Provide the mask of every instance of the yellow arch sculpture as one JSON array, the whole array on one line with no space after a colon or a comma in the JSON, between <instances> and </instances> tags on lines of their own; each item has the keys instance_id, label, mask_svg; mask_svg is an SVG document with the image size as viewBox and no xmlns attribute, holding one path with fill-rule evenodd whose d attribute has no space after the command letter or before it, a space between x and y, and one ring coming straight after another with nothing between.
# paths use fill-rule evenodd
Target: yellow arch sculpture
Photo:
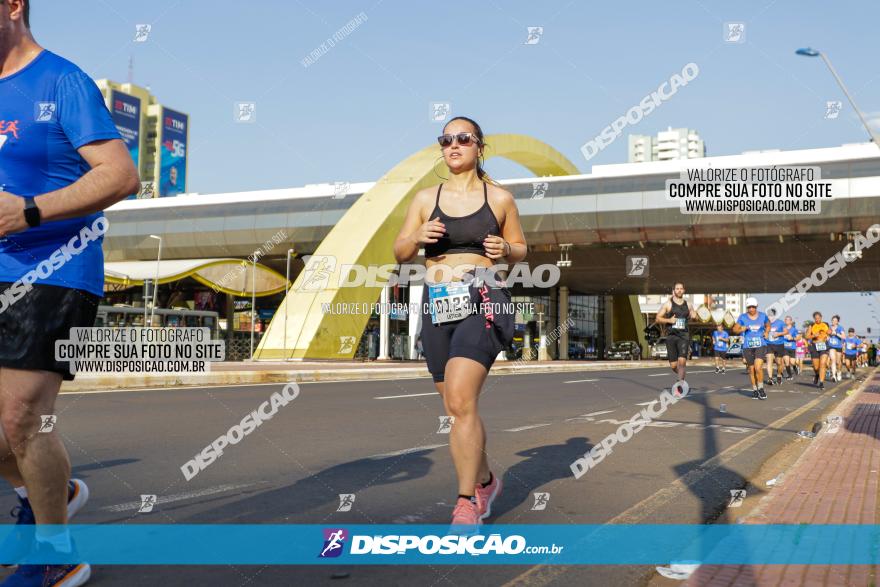
<instances>
[{"instance_id":1,"label":"yellow arch sculpture","mask_svg":"<svg viewBox=\"0 0 880 587\"><path fill-rule=\"evenodd\" d=\"M364 329L369 319L369 312L357 312L350 314L326 314L321 310L328 305L374 304L380 296L381 287L338 287L340 268L346 265L374 266L395 263L392 248L410 202L416 192L440 181L433 171L441 152L435 144L412 155L394 167L379 180L375 186L357 200L324 239L303 271L299 275L275 315L255 352L254 359L342 359L353 358ZM545 143L524 135L501 134L488 136L484 157L500 156L515 161L539 176L571 175L581 173L566 157Z\"/></svg>"}]
</instances>

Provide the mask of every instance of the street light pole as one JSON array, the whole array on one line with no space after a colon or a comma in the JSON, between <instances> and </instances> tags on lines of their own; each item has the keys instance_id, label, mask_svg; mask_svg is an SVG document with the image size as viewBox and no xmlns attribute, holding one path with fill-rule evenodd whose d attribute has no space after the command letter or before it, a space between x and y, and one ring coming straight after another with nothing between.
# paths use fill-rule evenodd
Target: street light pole
<instances>
[{"instance_id":1,"label":"street light pole","mask_svg":"<svg viewBox=\"0 0 880 587\"><path fill-rule=\"evenodd\" d=\"M868 124L864 116L847 89L842 80L827 57L824 52L810 48L804 48L796 50L796 54L808 57L820 56L832 74L853 108L859 117L863 125L871 137L875 145L880 149L880 137Z\"/></svg>"},{"instance_id":2,"label":"street light pole","mask_svg":"<svg viewBox=\"0 0 880 587\"><path fill-rule=\"evenodd\" d=\"M252 269L252 291L251 322L250 353L250 358L253 362L254 350L255 328L256 314L255 301L256 297L255 293L256 271L256 265L258 252L255 251L253 258Z\"/></svg>"},{"instance_id":3,"label":"street light pole","mask_svg":"<svg viewBox=\"0 0 880 587\"><path fill-rule=\"evenodd\" d=\"M287 351L287 328L288 308L289 306L287 296L290 286L290 262L292 254L296 254L294 249L288 249L286 257L286 295L284 301L285 308L284 323L283 346L283 354L285 362L288 359L286 351Z\"/></svg>"},{"instance_id":4,"label":"street light pole","mask_svg":"<svg viewBox=\"0 0 880 587\"><path fill-rule=\"evenodd\" d=\"M158 293L159 277L160 273L159 268L161 260L162 242L162 238L163 237L151 234L150 237L159 241L157 258L156 277L153 288L152 305L150 316L150 327L153 324L156 305L158 297Z\"/></svg>"}]
</instances>

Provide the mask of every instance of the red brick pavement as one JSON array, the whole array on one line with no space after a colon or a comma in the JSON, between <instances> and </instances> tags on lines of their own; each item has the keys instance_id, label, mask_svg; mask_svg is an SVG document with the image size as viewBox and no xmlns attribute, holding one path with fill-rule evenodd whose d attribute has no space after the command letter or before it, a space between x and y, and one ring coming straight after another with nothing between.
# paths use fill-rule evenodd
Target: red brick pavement
<instances>
[{"instance_id":1,"label":"red brick pavement","mask_svg":"<svg viewBox=\"0 0 880 587\"><path fill-rule=\"evenodd\" d=\"M869 383L842 403L834 413L844 415L844 423L836 433L821 432L786 474L782 484L773 488L743 523L756 524L786 524L805 523L828 524L878 524L878 493L880 482L880 375L875 374ZM876 586L880 568L866 566L798 565L703 565L685 583L688 587L777 586Z\"/></svg>"}]
</instances>

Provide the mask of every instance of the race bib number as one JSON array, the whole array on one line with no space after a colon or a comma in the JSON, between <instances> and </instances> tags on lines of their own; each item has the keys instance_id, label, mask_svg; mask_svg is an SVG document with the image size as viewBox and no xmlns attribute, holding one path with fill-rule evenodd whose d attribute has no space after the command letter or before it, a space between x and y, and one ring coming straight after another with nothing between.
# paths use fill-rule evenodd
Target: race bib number
<instances>
[{"instance_id":1,"label":"race bib number","mask_svg":"<svg viewBox=\"0 0 880 587\"><path fill-rule=\"evenodd\" d=\"M815 345L817 350L819 351L823 351L827 349L826 343L824 341L820 342L816 342Z\"/></svg>"},{"instance_id":2,"label":"race bib number","mask_svg":"<svg viewBox=\"0 0 880 587\"><path fill-rule=\"evenodd\" d=\"M470 302L471 298L468 283L440 283L438 284L429 284L429 300L431 311L432 323L437 324L453 322L463 319L471 313Z\"/></svg>"},{"instance_id":3,"label":"race bib number","mask_svg":"<svg viewBox=\"0 0 880 587\"><path fill-rule=\"evenodd\" d=\"M675 322L673 326L673 328L680 330L684 330L687 329L687 320L686 318L678 317Z\"/></svg>"},{"instance_id":4,"label":"race bib number","mask_svg":"<svg viewBox=\"0 0 880 587\"><path fill-rule=\"evenodd\" d=\"M847 345L847 349L852 350L854 350L856 347L857 346L853 343L848 343Z\"/></svg>"},{"instance_id":5,"label":"race bib number","mask_svg":"<svg viewBox=\"0 0 880 587\"><path fill-rule=\"evenodd\" d=\"M747 345L750 348L754 348L759 347L763 344L760 338L750 338Z\"/></svg>"},{"instance_id":6,"label":"race bib number","mask_svg":"<svg viewBox=\"0 0 880 587\"><path fill-rule=\"evenodd\" d=\"M776 341L778 337L775 335L777 334L772 331L770 331L770 333L768 335L768 341L774 342Z\"/></svg>"},{"instance_id":7,"label":"race bib number","mask_svg":"<svg viewBox=\"0 0 880 587\"><path fill-rule=\"evenodd\" d=\"M838 345L839 343L840 342L838 338L834 336L833 336L829 338L829 344L834 345Z\"/></svg>"}]
</instances>

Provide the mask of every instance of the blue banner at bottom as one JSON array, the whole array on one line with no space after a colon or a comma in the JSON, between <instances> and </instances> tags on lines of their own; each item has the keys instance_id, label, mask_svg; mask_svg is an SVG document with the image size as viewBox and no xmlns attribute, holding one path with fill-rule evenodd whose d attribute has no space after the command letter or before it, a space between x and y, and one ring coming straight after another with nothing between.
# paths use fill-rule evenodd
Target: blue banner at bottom
<instances>
[{"instance_id":1,"label":"blue banner at bottom","mask_svg":"<svg viewBox=\"0 0 880 587\"><path fill-rule=\"evenodd\" d=\"M880 525L479 525L476 534L468 535L466 529L440 525L135 525L68 525L76 553L47 553L45 548L33 550L25 562L139 565L212 565L431 564L530 565L537 564L590 565L663 565L678 561L698 564L777 564L876 565L880 559ZM31 545L34 527L2 526L0 561L10 564L22 562L23 552L13 553L13 546ZM40 526L41 533L65 529L61 526Z\"/></svg>"}]
</instances>

